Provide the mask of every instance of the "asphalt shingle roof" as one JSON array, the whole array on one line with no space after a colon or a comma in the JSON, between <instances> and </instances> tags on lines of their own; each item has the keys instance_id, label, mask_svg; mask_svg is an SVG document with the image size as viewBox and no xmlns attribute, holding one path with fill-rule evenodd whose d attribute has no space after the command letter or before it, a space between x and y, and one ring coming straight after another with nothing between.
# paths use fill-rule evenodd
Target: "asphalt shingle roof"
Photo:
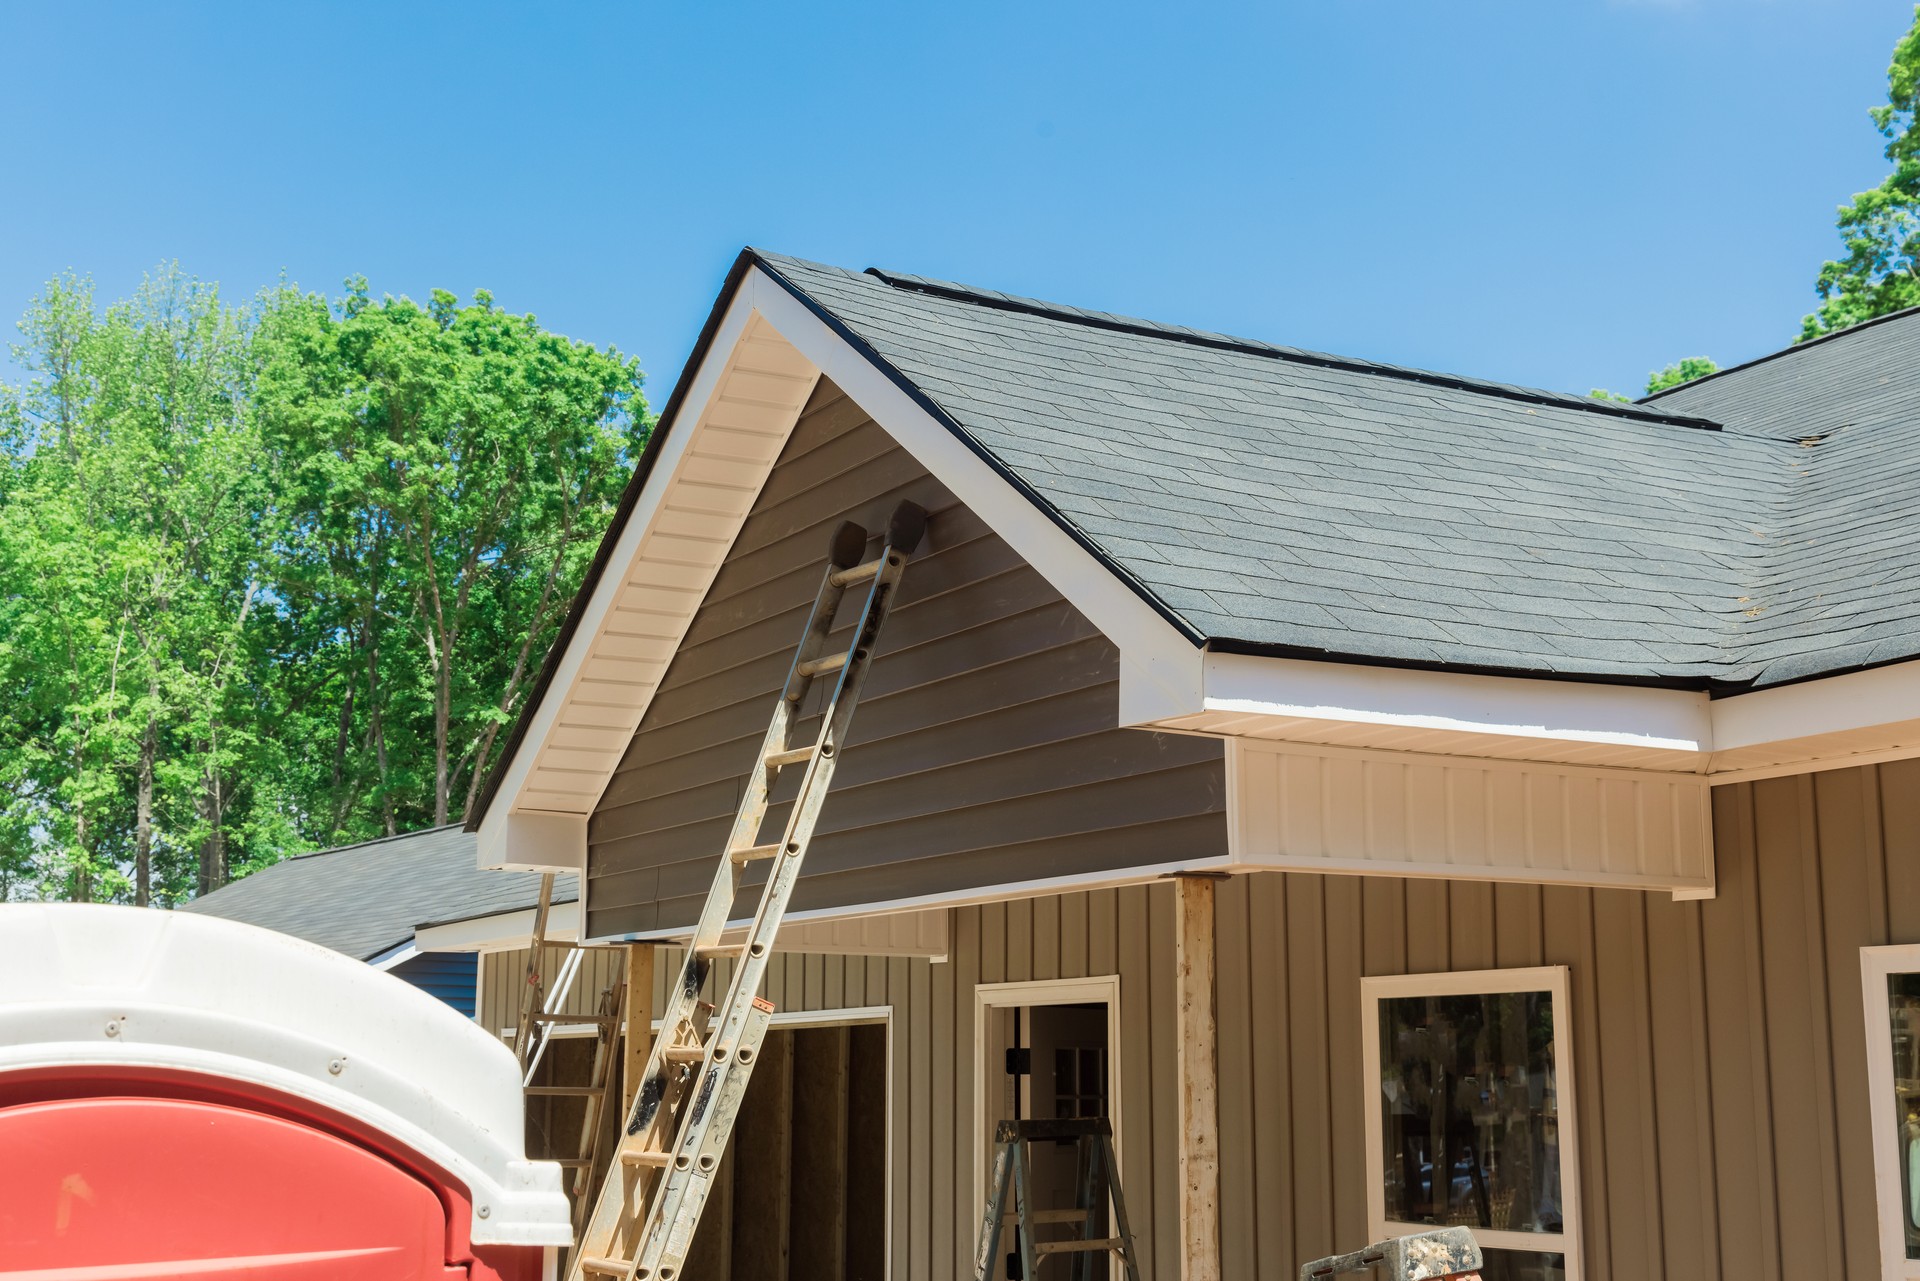
<instances>
[{"instance_id":1,"label":"asphalt shingle roof","mask_svg":"<svg viewBox=\"0 0 1920 1281\"><path fill-rule=\"evenodd\" d=\"M1920 312L1897 317L1739 368L1633 406L1386 366L1026 300L960 285L756 254L756 260L891 369L1194 637L1221 649L1741 689L1920 654Z\"/></svg>"},{"instance_id":2,"label":"asphalt shingle roof","mask_svg":"<svg viewBox=\"0 0 1920 1281\"><path fill-rule=\"evenodd\" d=\"M366 961L412 940L416 926L532 908L538 902L538 874L480 870L477 865L475 836L454 825L289 858L182 905L178 910L206 914L277 930ZM578 897L575 877L556 876L553 902L572 902Z\"/></svg>"}]
</instances>

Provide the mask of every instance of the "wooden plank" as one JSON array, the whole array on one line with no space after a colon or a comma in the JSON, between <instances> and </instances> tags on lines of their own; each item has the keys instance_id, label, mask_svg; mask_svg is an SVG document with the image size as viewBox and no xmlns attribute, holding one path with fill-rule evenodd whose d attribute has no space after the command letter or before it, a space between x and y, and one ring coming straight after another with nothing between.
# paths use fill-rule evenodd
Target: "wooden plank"
<instances>
[{"instance_id":1,"label":"wooden plank","mask_svg":"<svg viewBox=\"0 0 1920 1281\"><path fill-rule=\"evenodd\" d=\"M649 944L630 944L625 947L626 1022L623 1039L621 1116L630 1113L642 1080L653 1039L651 1024L654 1009L656 946Z\"/></svg>"},{"instance_id":2,"label":"wooden plank","mask_svg":"<svg viewBox=\"0 0 1920 1281\"><path fill-rule=\"evenodd\" d=\"M1288 977L1287 998L1291 1024L1288 1051L1292 1089L1294 1249L1302 1259L1320 1258L1339 1252L1334 1236L1331 1178L1330 1066L1326 1046L1328 1019L1324 891L1327 877L1311 875L1289 876L1284 930Z\"/></svg>"},{"instance_id":3,"label":"wooden plank","mask_svg":"<svg viewBox=\"0 0 1920 1281\"><path fill-rule=\"evenodd\" d=\"M1859 977L1860 947L1884 941L1878 820L1877 773L1867 768L1822 771L1811 778L1819 856L1814 863L1823 950L1820 960L1826 977L1832 1052L1831 1082L1867 1081L1866 1020ZM1863 1089L1830 1086L1825 1100L1836 1142L1839 1230L1846 1275L1870 1277L1876 1267L1878 1222L1873 1198L1856 1192L1873 1186L1875 1176L1869 1104Z\"/></svg>"},{"instance_id":4,"label":"wooden plank","mask_svg":"<svg viewBox=\"0 0 1920 1281\"><path fill-rule=\"evenodd\" d=\"M1252 1120L1257 1069L1250 1042L1252 1022L1250 988L1252 972L1249 920L1250 876L1236 876L1215 886L1216 975L1215 980L1220 1168L1220 1257L1223 1276L1253 1277L1257 1258L1257 1211Z\"/></svg>"},{"instance_id":5,"label":"wooden plank","mask_svg":"<svg viewBox=\"0 0 1920 1281\"><path fill-rule=\"evenodd\" d=\"M1222 1274L1219 1209L1221 1184L1215 1008L1215 882L1212 878L1184 877L1175 880L1174 947L1175 986L1172 1037L1175 1042L1175 1096L1178 1115L1177 1144L1177 1180L1179 1204L1179 1275L1186 1281L1218 1281Z\"/></svg>"},{"instance_id":6,"label":"wooden plank","mask_svg":"<svg viewBox=\"0 0 1920 1281\"><path fill-rule=\"evenodd\" d=\"M791 1034L793 1042L792 1134L791 1149L796 1170L790 1185L790 1274L795 1277L837 1277L844 1274L847 1224L849 1036L846 1026L796 1029ZM743 1130L740 1150L751 1157L758 1136Z\"/></svg>"},{"instance_id":7,"label":"wooden plank","mask_svg":"<svg viewBox=\"0 0 1920 1281\"><path fill-rule=\"evenodd\" d=\"M794 1058L793 1033L785 1028L769 1031L735 1125L739 1137L751 1136L755 1159L738 1161L734 1173L734 1196L745 1210L734 1218L732 1247L733 1281L787 1281L789 1274L790 1185L792 1166L792 1097Z\"/></svg>"},{"instance_id":8,"label":"wooden plank","mask_svg":"<svg viewBox=\"0 0 1920 1281\"><path fill-rule=\"evenodd\" d=\"M1148 890L1141 885L1094 893L1111 895L1114 908L1113 944L1121 989L1122 1040L1116 1057L1122 1101L1119 1159L1123 1170L1123 1188L1142 1208L1129 1214L1142 1258L1156 1260L1156 1275L1171 1275L1160 1270L1168 1265L1158 1250L1160 1215L1155 1212L1162 1199L1170 1209L1176 1203L1172 1188L1158 1189L1155 1182L1153 1107L1155 1093L1152 1069L1153 1028L1148 940ZM1177 1243L1170 1233L1167 1243L1170 1249Z\"/></svg>"},{"instance_id":9,"label":"wooden plank","mask_svg":"<svg viewBox=\"0 0 1920 1281\"><path fill-rule=\"evenodd\" d=\"M1643 908L1645 893L1627 890L1590 891L1596 947L1590 967L1596 996L1594 1028L1600 1073L1579 1079L1581 1101L1598 1095L1606 1156L1604 1176L1612 1211L1609 1217L1610 1250L1614 1268L1657 1281L1664 1276L1662 1189L1654 1130L1651 1042L1649 1023Z\"/></svg>"},{"instance_id":10,"label":"wooden plank","mask_svg":"<svg viewBox=\"0 0 1920 1281\"><path fill-rule=\"evenodd\" d=\"M1296 878L1282 873L1261 873L1248 878L1251 969L1249 995L1253 1018L1249 1044L1259 1069L1255 1077L1254 1147L1255 1189L1262 1203L1275 1208L1258 1216L1256 1243L1261 1281L1292 1281L1297 1260L1307 1258L1296 1247L1293 1227L1292 1090L1288 1040L1287 951L1285 936L1287 890Z\"/></svg>"},{"instance_id":11,"label":"wooden plank","mask_svg":"<svg viewBox=\"0 0 1920 1281\"><path fill-rule=\"evenodd\" d=\"M1178 1159L1180 1144L1178 1093L1174 887L1163 880L1145 888L1147 963L1144 987L1148 995L1151 1033L1148 1050L1149 1122L1153 1136L1152 1197L1155 1238L1152 1254L1158 1275L1177 1276L1182 1254Z\"/></svg>"},{"instance_id":12,"label":"wooden plank","mask_svg":"<svg viewBox=\"0 0 1920 1281\"><path fill-rule=\"evenodd\" d=\"M1324 878L1326 955L1327 1047L1330 1062L1328 1087L1333 1220L1335 1248L1344 1248L1344 1242L1368 1240L1363 1112L1368 1103L1363 1075L1353 1067L1363 1060L1360 982L1363 964L1360 928L1362 877L1335 876Z\"/></svg>"}]
</instances>

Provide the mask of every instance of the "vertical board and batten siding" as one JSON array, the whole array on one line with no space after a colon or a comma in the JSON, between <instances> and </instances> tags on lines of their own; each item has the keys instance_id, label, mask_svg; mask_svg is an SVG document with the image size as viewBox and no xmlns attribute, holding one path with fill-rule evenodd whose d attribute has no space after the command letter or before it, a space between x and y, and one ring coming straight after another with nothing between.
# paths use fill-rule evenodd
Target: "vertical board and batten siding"
<instances>
[{"instance_id":1,"label":"vertical board and batten siding","mask_svg":"<svg viewBox=\"0 0 1920 1281\"><path fill-rule=\"evenodd\" d=\"M858 520L878 536L899 500L916 500L932 514L926 540L906 571L792 906L799 911L1226 855L1223 749L1218 740L1117 729L1118 663L1116 648L1034 570L837 389L823 381L797 424L588 824L587 931L596 938L686 925L696 916L823 570L829 538L842 519ZM776 791L767 828L784 823L800 771L788 770ZM812 736L828 681L817 682L799 735ZM764 865L753 866L748 886L764 878Z\"/></svg>"},{"instance_id":2,"label":"vertical board and batten siding","mask_svg":"<svg viewBox=\"0 0 1920 1281\"><path fill-rule=\"evenodd\" d=\"M476 1020L486 1031L497 1037L517 1024L526 980L526 968L531 948L487 952L480 956L480 990ZM625 953L619 948L591 948L585 952L577 975L560 1009L565 1012L586 1015L598 1011L601 996L614 982L625 980ZM551 986L567 953L564 947L548 947L541 973Z\"/></svg>"},{"instance_id":3,"label":"vertical board and batten siding","mask_svg":"<svg viewBox=\"0 0 1920 1281\"><path fill-rule=\"evenodd\" d=\"M1586 1261L1590 1278L1870 1281L1878 1272L1859 948L1920 940L1920 760L1715 788L1718 898L1691 903L1633 890L1282 873L1237 877L1219 887L1217 909L1223 1264L1227 1277L1291 1279L1301 1262L1366 1240L1360 978L1375 975L1565 964L1570 971Z\"/></svg>"},{"instance_id":4,"label":"vertical board and batten siding","mask_svg":"<svg viewBox=\"0 0 1920 1281\"><path fill-rule=\"evenodd\" d=\"M977 1065L974 988L977 984L1118 974L1120 979L1121 1043L1114 1057L1123 1094L1120 1152L1132 1220L1152 1277L1177 1277L1177 1172L1175 1164L1173 902L1172 887L1164 882L953 909L951 960L781 954L771 958L763 994L784 1013L891 1007L891 1281L949 1281L969 1275L976 1226L974 1078ZM655 965L655 1002L665 1002L667 981L679 973L683 953L666 948ZM732 961L722 961L708 977L709 1000L730 980Z\"/></svg>"}]
</instances>

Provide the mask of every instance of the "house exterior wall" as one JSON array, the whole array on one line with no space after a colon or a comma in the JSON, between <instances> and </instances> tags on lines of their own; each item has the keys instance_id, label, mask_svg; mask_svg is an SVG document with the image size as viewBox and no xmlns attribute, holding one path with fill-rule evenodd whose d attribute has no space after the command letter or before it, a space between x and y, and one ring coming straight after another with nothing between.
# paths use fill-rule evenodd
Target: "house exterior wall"
<instances>
[{"instance_id":1,"label":"house exterior wall","mask_svg":"<svg viewBox=\"0 0 1920 1281\"><path fill-rule=\"evenodd\" d=\"M1222 1262L1227 1277L1293 1278L1302 1262L1367 1240L1360 980L1363 976L1565 965L1570 976L1587 1277L1868 1279L1878 1276L1858 948L1920 939L1920 761L1908 761L1716 788L1719 897L1690 903L1643 891L1267 872L1220 882L1216 894ZM892 1007L892 1278L964 1278L974 1231L974 985L1118 974L1123 1183L1153 1277L1177 1277L1173 893L1161 883L955 908L950 961L776 955L766 991L783 1011ZM670 951L655 968L659 986L679 967Z\"/></svg>"},{"instance_id":2,"label":"house exterior wall","mask_svg":"<svg viewBox=\"0 0 1920 1281\"><path fill-rule=\"evenodd\" d=\"M1112 644L833 385L823 381L808 405L707 595L587 827L587 932L592 938L685 925L694 919L819 582L830 534L846 518L879 532L900 499L916 500L932 514L926 542L907 569L792 907L801 910L858 904L1227 854L1222 746L1216 739L1117 730L1118 656ZM788 770L767 821L772 831L785 821L798 772Z\"/></svg>"},{"instance_id":3,"label":"house exterior wall","mask_svg":"<svg viewBox=\"0 0 1920 1281\"><path fill-rule=\"evenodd\" d=\"M517 1025L526 979L526 969L531 948L486 952L480 955L480 984L476 1021L496 1038ZM587 1015L597 1012L602 993L614 982L625 978L625 953L615 948L589 949L582 958L580 969L560 1009L565 1012ZM548 946L541 971L546 982L552 984L568 949Z\"/></svg>"}]
</instances>

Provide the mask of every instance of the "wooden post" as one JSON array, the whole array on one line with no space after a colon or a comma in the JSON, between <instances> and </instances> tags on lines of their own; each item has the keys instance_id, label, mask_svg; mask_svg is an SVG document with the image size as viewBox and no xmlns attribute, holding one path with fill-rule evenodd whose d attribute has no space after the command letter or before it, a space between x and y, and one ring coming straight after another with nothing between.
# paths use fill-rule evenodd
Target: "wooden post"
<instances>
[{"instance_id":1,"label":"wooden post","mask_svg":"<svg viewBox=\"0 0 1920 1281\"><path fill-rule=\"evenodd\" d=\"M652 1017L655 944L629 944L626 949L625 1002L626 1025L622 1076L622 1119L630 1114L640 1086L653 1040Z\"/></svg>"},{"instance_id":2,"label":"wooden post","mask_svg":"<svg viewBox=\"0 0 1920 1281\"><path fill-rule=\"evenodd\" d=\"M1176 1029L1179 1146L1177 1155L1180 1237L1181 1281L1221 1281L1221 1268L1218 1208L1220 1193L1215 1002L1214 876L1183 876L1176 878Z\"/></svg>"}]
</instances>

